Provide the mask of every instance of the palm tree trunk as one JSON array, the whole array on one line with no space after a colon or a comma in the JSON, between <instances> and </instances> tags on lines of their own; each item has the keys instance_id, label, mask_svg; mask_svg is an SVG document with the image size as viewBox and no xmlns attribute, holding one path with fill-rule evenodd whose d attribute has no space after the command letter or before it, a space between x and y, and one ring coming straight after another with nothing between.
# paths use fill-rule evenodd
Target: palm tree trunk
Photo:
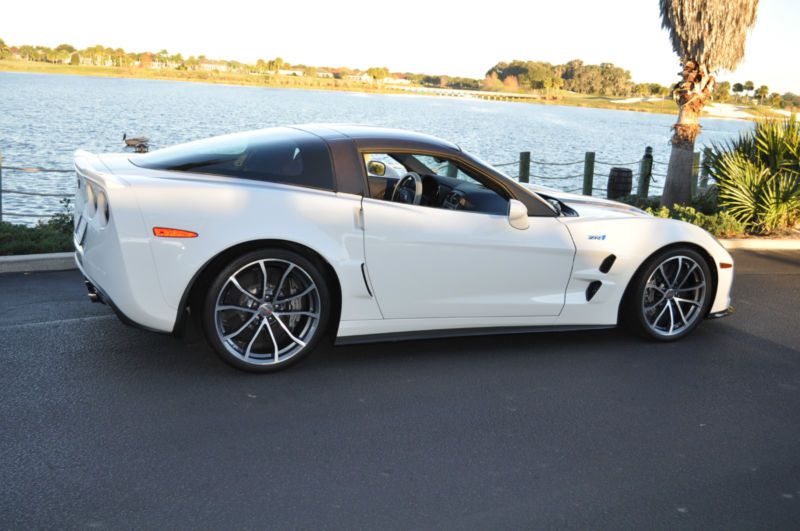
<instances>
[{"instance_id":1,"label":"palm tree trunk","mask_svg":"<svg viewBox=\"0 0 800 531\"><path fill-rule=\"evenodd\" d=\"M699 121L702 110L713 91L714 77L708 74L704 65L699 65L693 61L687 61L681 74L683 79L673 89L673 94L679 107L678 121L673 127L672 146L667 176L660 204L671 209L675 204L685 204L691 201L691 185L694 145L701 128Z\"/></svg>"}]
</instances>

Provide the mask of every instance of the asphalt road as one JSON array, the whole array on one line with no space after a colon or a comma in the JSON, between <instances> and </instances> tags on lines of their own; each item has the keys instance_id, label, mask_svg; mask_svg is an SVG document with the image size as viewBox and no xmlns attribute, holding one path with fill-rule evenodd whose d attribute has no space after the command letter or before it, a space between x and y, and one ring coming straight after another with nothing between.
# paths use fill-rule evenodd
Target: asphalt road
<instances>
[{"instance_id":1,"label":"asphalt road","mask_svg":"<svg viewBox=\"0 0 800 531\"><path fill-rule=\"evenodd\" d=\"M652 344L618 330L425 341L322 349L290 370L264 377L242 373L226 367L198 338L182 340L125 327L103 306L88 303L78 272L0 275L0 528L365 528L376 529L427 528L798 528L800 518L800 253L736 253L735 316L704 323L690 338L675 344Z\"/></svg>"}]
</instances>

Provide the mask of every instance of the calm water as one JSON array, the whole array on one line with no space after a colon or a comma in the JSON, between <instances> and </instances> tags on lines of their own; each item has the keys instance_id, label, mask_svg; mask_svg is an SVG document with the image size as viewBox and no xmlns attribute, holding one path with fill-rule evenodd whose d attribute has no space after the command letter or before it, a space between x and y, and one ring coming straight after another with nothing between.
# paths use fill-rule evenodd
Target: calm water
<instances>
[{"instance_id":1,"label":"calm water","mask_svg":"<svg viewBox=\"0 0 800 531\"><path fill-rule=\"evenodd\" d=\"M314 122L357 123L405 128L440 136L494 164L517 160L519 151L531 151L533 160L556 162L582 161L585 151L595 151L597 160L619 163L640 160L646 145L653 146L656 161L667 162L672 116L610 110L406 95L386 95L262 88L144 80L32 74L0 73L0 148L6 165L70 168L73 150L80 148L96 152L123 151L122 134L150 136L152 149L213 135L279 125ZM75 179L69 174L30 174L8 171L3 173L3 188L72 193ZM59 210L57 200L4 194L2 210L38 214ZM729 139L751 125L747 122L705 119L699 145ZM575 178L541 183L564 189L579 188L583 166L544 166L533 164L532 174ZM596 172L607 175L609 166L597 165ZM654 171L664 174L666 166L656 164ZM655 191L663 185L663 178L656 177ZM595 178L596 186L604 185L605 177ZM515 166L502 168L515 176ZM32 219L8 218L29 223Z\"/></svg>"}]
</instances>

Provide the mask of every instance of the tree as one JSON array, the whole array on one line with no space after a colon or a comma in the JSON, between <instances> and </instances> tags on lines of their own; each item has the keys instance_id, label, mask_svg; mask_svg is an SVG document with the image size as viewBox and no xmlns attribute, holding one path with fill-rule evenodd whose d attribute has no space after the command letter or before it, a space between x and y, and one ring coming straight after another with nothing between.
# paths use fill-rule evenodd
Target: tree
<instances>
[{"instance_id":1,"label":"tree","mask_svg":"<svg viewBox=\"0 0 800 531\"><path fill-rule=\"evenodd\" d=\"M763 104L764 97L765 99L769 93L769 89L767 85L762 85L755 91L755 95L758 97L760 105L761 104Z\"/></svg>"},{"instance_id":2,"label":"tree","mask_svg":"<svg viewBox=\"0 0 800 531\"><path fill-rule=\"evenodd\" d=\"M713 100L723 103L727 102L730 98L731 83L725 81L716 84L713 93Z\"/></svg>"},{"instance_id":3,"label":"tree","mask_svg":"<svg viewBox=\"0 0 800 531\"><path fill-rule=\"evenodd\" d=\"M783 103L781 95L778 93L772 93L769 97L769 104L773 107L782 107L782 103Z\"/></svg>"},{"instance_id":4,"label":"tree","mask_svg":"<svg viewBox=\"0 0 800 531\"><path fill-rule=\"evenodd\" d=\"M671 208L675 203L684 204L691 200L691 181L694 145L700 130L699 119L704 106L713 93L715 81L712 73L719 69L734 70L743 58L747 33L754 25L759 0L659 0L663 28L668 31L672 46L682 65L681 80L673 86L673 96L679 108L677 123L673 126L672 146L666 181L661 201L662 205Z\"/></svg>"},{"instance_id":5,"label":"tree","mask_svg":"<svg viewBox=\"0 0 800 531\"><path fill-rule=\"evenodd\" d=\"M744 91L744 87L742 83L734 83L732 91L738 95L739 95Z\"/></svg>"},{"instance_id":6,"label":"tree","mask_svg":"<svg viewBox=\"0 0 800 531\"><path fill-rule=\"evenodd\" d=\"M744 90L748 92L751 92L755 89L753 81L749 81L749 80L745 82L743 86Z\"/></svg>"},{"instance_id":7,"label":"tree","mask_svg":"<svg viewBox=\"0 0 800 531\"><path fill-rule=\"evenodd\" d=\"M367 74L372 77L376 81L381 80L389 76L389 72L388 68L384 67L372 67L367 70Z\"/></svg>"}]
</instances>

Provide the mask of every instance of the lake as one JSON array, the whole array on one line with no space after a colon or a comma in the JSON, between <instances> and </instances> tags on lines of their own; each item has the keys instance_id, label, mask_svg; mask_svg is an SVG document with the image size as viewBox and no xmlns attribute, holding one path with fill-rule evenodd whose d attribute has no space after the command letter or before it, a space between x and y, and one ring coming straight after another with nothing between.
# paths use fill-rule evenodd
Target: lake
<instances>
[{"instance_id":1,"label":"lake","mask_svg":"<svg viewBox=\"0 0 800 531\"><path fill-rule=\"evenodd\" d=\"M531 151L533 161L566 162L582 160L586 151L595 151L598 162L629 163L640 159L647 145L654 147L655 160L665 164L669 154L669 140L675 116L563 106L410 95L374 94L266 88L165 81L36 74L0 73L0 149L5 165L70 168L73 150L80 148L95 152L123 152L122 134L149 136L152 149L208 136L272 126L312 122L355 123L404 128L440 136L492 163L503 163L517 160L519 151ZM59 193L72 193L75 180L71 174L37 174L3 171L3 188ZM732 120L705 119L697 148L734 137L752 123ZM4 194L3 211L32 214L51 213L60 210L56 199ZM548 183L535 177L531 180L563 189L580 188L582 165L548 166L532 164L532 175L569 177ZM603 186L610 166L597 164L596 186ZM651 190L658 191L663 185L663 177L657 175ZM35 218L8 217L10 221L31 223ZM666 165L656 163L655 173L666 173ZM516 175L516 166L503 166L507 174Z\"/></svg>"}]
</instances>

